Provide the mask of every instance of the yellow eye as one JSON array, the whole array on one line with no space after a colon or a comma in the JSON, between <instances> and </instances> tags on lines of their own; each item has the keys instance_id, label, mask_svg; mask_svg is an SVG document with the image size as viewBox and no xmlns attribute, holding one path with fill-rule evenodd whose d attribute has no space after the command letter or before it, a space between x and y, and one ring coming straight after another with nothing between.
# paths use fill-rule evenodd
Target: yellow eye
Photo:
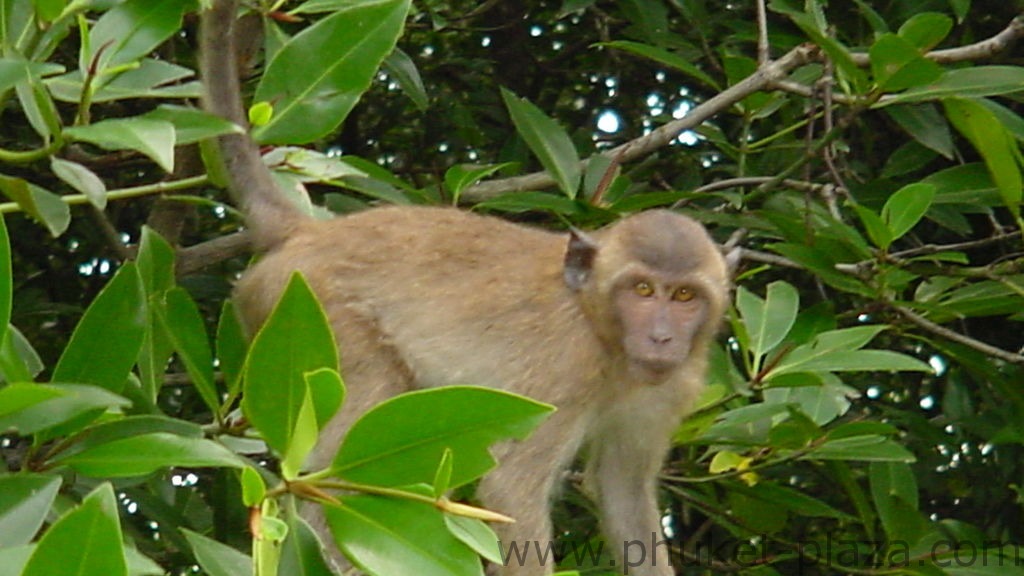
<instances>
[{"instance_id":1,"label":"yellow eye","mask_svg":"<svg viewBox=\"0 0 1024 576\"><path fill-rule=\"evenodd\" d=\"M642 297L651 297L654 293L654 289L650 283L646 281L639 281L634 285L633 289L636 294Z\"/></svg>"},{"instance_id":2,"label":"yellow eye","mask_svg":"<svg viewBox=\"0 0 1024 576\"><path fill-rule=\"evenodd\" d=\"M677 288L672 295L672 299L679 302L687 302L692 300L695 298L695 294L691 290L684 288Z\"/></svg>"}]
</instances>

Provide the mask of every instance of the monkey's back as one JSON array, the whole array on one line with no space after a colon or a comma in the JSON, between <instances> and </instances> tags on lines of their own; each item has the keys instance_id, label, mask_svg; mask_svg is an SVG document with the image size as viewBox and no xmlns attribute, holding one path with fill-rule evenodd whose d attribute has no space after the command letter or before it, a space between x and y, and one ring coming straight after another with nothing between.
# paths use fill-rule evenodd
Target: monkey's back
<instances>
[{"instance_id":1,"label":"monkey's back","mask_svg":"<svg viewBox=\"0 0 1024 576\"><path fill-rule=\"evenodd\" d=\"M248 327L262 324L294 271L301 271L321 301L339 341L344 371L360 362L360 352L386 347L399 353L414 385L476 384L539 393L540 399L560 404L555 381L579 378L588 371L597 379L602 368L594 352L600 349L573 295L562 280L566 237L455 209L420 207L387 207L324 221L309 221L291 237L267 253L238 283L235 296ZM369 347L366 338L377 338Z\"/></svg>"}]
</instances>

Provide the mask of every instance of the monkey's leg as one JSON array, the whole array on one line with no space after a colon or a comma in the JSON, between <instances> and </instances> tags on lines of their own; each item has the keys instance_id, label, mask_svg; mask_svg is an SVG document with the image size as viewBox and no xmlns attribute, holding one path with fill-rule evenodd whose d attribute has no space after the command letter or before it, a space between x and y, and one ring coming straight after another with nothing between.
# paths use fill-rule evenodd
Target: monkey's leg
<instances>
[{"instance_id":1,"label":"monkey's leg","mask_svg":"<svg viewBox=\"0 0 1024 576\"><path fill-rule=\"evenodd\" d=\"M329 465L342 441L345 433L358 417L380 402L411 389L411 374L395 350L389 346L372 321L347 309L328 309L331 325L336 328L341 357L342 375L346 388L346 397L342 408L322 432L309 462L311 469L316 470ZM305 503L300 509L303 517L309 522L320 538L335 572L341 574L357 574L338 549L330 532L319 504Z\"/></svg>"},{"instance_id":2,"label":"monkey's leg","mask_svg":"<svg viewBox=\"0 0 1024 576\"><path fill-rule=\"evenodd\" d=\"M494 452L500 465L480 482L478 496L485 507L512 516L516 523L495 526L502 554L507 560L504 566L489 566L488 574L504 576L540 576L553 573L555 565L552 525L550 519L551 505L564 471L577 451L582 437L582 419L577 411L570 408L555 413L525 441L506 444Z\"/></svg>"},{"instance_id":3,"label":"monkey's leg","mask_svg":"<svg viewBox=\"0 0 1024 576\"><path fill-rule=\"evenodd\" d=\"M673 413L657 408L656 398L646 398L640 410L628 399L601 418L598 432L591 444L587 473L587 487L594 492L600 511L602 531L620 569L629 574L639 576L671 576L676 574L670 564L670 544L662 534L660 513L657 500L658 488L657 479L670 443L670 436L676 424L678 412Z\"/></svg>"}]
</instances>

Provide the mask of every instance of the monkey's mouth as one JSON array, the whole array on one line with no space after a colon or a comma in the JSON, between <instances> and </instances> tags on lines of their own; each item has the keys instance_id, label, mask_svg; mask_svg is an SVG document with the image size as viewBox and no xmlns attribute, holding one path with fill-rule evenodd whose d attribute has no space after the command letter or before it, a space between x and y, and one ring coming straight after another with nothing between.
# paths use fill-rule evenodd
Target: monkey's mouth
<instances>
[{"instance_id":1,"label":"monkey's mouth","mask_svg":"<svg viewBox=\"0 0 1024 576\"><path fill-rule=\"evenodd\" d=\"M681 363L680 357L669 357L658 355L653 355L648 357L638 358L634 358L632 361L633 366L643 374L647 375L656 379L660 377L666 376L677 368Z\"/></svg>"}]
</instances>

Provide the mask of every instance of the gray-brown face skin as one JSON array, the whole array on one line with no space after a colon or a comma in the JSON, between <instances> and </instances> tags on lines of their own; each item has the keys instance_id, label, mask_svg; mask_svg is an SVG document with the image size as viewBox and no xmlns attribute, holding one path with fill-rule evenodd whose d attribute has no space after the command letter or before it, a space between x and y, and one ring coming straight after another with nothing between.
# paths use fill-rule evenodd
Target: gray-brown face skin
<instances>
[{"instance_id":1,"label":"gray-brown face skin","mask_svg":"<svg viewBox=\"0 0 1024 576\"><path fill-rule=\"evenodd\" d=\"M653 272L635 271L623 277L621 284L615 287L612 298L622 332L622 347L624 353L636 370L655 378L673 371L688 359L695 334L707 321L708 302L697 291L672 277Z\"/></svg>"},{"instance_id":2,"label":"gray-brown face skin","mask_svg":"<svg viewBox=\"0 0 1024 576\"><path fill-rule=\"evenodd\" d=\"M652 211L634 216L619 223L600 238L593 239L578 233L570 240L566 261L565 283L588 303L589 314L595 323L608 325L598 329L608 344L620 350L637 379L657 383L687 361L703 333L713 333L723 311L728 285L724 261L702 227L693 221L667 211Z\"/></svg>"}]
</instances>

